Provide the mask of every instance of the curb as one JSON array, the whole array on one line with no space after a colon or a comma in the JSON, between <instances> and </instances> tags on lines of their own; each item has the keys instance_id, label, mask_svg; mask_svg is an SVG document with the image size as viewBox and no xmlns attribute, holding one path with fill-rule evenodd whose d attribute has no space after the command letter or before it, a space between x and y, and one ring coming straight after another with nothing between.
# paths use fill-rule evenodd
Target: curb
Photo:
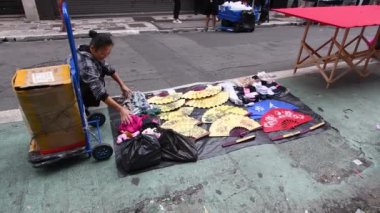
<instances>
[{"instance_id":1,"label":"curb","mask_svg":"<svg viewBox=\"0 0 380 213\"><path fill-rule=\"evenodd\" d=\"M182 28L168 29L164 29L156 31L154 32L163 33L176 33L195 32L203 32L203 28L201 27L198 27L194 28ZM295 22L282 22L278 23L274 23L270 24L271 23L266 24L256 25L255 29L260 28L270 28L280 26L301 26L302 24L303 23ZM140 34L150 33L153 31L144 31L139 33L142 33Z\"/></svg>"},{"instance_id":2,"label":"curb","mask_svg":"<svg viewBox=\"0 0 380 213\"><path fill-rule=\"evenodd\" d=\"M142 34L157 33L161 33L165 34L174 33L198 32L202 32L204 28L200 27L171 29L160 29L156 26L158 30L141 30L113 31L109 32L116 37ZM55 33L57 34L43 35L17 36L0 37L0 43L11 42L23 42L35 41L58 40L62 40L67 38L66 34L62 33ZM280 22L278 23L265 23L260 25L256 25L256 29L259 28L268 28L280 26L299 26L303 23L295 22ZM74 31L74 38L88 38L88 32L81 32L75 33Z\"/></svg>"},{"instance_id":3,"label":"curb","mask_svg":"<svg viewBox=\"0 0 380 213\"><path fill-rule=\"evenodd\" d=\"M34 36L33 35L29 36L23 36L5 37L0 37L0 40L5 43L6 42L23 42L36 41L55 40L60 40L67 39L67 35L65 34L51 34L53 35ZM78 34L75 34L74 37L77 38L84 38L88 37L88 34L86 33L82 33Z\"/></svg>"}]
</instances>

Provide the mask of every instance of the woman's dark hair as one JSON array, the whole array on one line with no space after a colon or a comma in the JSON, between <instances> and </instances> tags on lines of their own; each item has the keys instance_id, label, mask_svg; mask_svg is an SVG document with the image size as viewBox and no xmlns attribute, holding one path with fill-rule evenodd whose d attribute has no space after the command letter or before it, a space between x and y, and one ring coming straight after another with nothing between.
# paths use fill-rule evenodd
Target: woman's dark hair
<instances>
[{"instance_id":1,"label":"woman's dark hair","mask_svg":"<svg viewBox=\"0 0 380 213\"><path fill-rule=\"evenodd\" d=\"M90 30L89 33L89 37L92 38L90 44L90 46L93 46L96 50L100 48L107 47L105 46L113 45L113 42L110 34L106 33L99 33L93 30Z\"/></svg>"}]
</instances>

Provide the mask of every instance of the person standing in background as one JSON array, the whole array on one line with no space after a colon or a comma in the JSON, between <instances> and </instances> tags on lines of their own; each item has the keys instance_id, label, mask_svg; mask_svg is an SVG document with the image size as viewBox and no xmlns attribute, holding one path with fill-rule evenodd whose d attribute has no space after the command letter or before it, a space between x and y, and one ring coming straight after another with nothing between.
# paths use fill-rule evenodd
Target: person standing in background
<instances>
[{"instance_id":1,"label":"person standing in background","mask_svg":"<svg viewBox=\"0 0 380 213\"><path fill-rule=\"evenodd\" d=\"M204 31L208 31L210 19L212 20L212 29L215 30L216 24L216 17L218 14L219 1L217 0L205 0L206 2L205 6L203 10L202 14L206 15L206 19Z\"/></svg>"},{"instance_id":2,"label":"person standing in background","mask_svg":"<svg viewBox=\"0 0 380 213\"><path fill-rule=\"evenodd\" d=\"M66 27L64 21L62 10L62 5L65 0L57 0L57 3L58 9L62 23L61 27L60 32L66 32Z\"/></svg>"},{"instance_id":3,"label":"person standing in background","mask_svg":"<svg viewBox=\"0 0 380 213\"><path fill-rule=\"evenodd\" d=\"M181 0L174 0L174 4L173 19L173 23L182 23L182 22L179 18L179 16L181 8Z\"/></svg>"},{"instance_id":4,"label":"person standing in background","mask_svg":"<svg viewBox=\"0 0 380 213\"><path fill-rule=\"evenodd\" d=\"M291 6L293 8L294 8L298 7L299 3L298 0L294 0Z\"/></svg>"},{"instance_id":5,"label":"person standing in background","mask_svg":"<svg viewBox=\"0 0 380 213\"><path fill-rule=\"evenodd\" d=\"M366 5L370 4L370 0L357 0L356 3L356 5Z\"/></svg>"},{"instance_id":6,"label":"person standing in background","mask_svg":"<svg viewBox=\"0 0 380 213\"><path fill-rule=\"evenodd\" d=\"M313 7L317 6L317 2L319 1L315 0L303 0L303 3L301 7Z\"/></svg>"}]
</instances>

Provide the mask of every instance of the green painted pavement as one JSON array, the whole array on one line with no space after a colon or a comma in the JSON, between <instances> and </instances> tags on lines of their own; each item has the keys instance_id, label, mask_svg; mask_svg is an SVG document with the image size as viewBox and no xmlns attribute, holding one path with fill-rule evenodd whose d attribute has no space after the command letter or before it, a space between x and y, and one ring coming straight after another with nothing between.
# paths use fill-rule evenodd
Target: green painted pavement
<instances>
[{"instance_id":1,"label":"green painted pavement","mask_svg":"<svg viewBox=\"0 0 380 213\"><path fill-rule=\"evenodd\" d=\"M329 89L325 89L323 80L319 74L308 75L280 80L295 95L320 114L335 128L322 133L283 144L254 146L225 155L193 163L178 165L122 178L118 178L114 158L104 162L96 162L92 159L73 159L45 169L34 169L27 161L28 139L27 128L21 123L0 124L0 170L1 174L0 185L0 212L133 212L137 209L143 212L303 212L353 212L358 208L372 212L379 210L380 202L380 181L376 178L380 176L379 162L380 152L379 137L380 131L376 130L375 125L380 122L379 111L380 100L379 91L380 74L375 74L361 82L353 74L343 79ZM374 163L362 173L363 178L355 175L350 171L352 160L364 156ZM111 144L112 137L109 123L102 128L104 140Z\"/></svg>"}]
</instances>

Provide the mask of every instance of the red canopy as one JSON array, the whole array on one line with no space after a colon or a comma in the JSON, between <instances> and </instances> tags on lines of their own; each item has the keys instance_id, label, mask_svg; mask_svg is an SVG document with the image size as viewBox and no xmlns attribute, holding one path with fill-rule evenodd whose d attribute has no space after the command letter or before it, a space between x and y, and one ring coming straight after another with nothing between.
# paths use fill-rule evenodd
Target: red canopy
<instances>
[{"instance_id":1,"label":"red canopy","mask_svg":"<svg viewBox=\"0 0 380 213\"><path fill-rule=\"evenodd\" d=\"M373 5L369 6L347 6L325 7L287 8L281 9L273 9L273 11L279 12L288 15L306 19L325 24L343 28L347 28L369 26L380 25L380 6Z\"/></svg>"}]
</instances>

